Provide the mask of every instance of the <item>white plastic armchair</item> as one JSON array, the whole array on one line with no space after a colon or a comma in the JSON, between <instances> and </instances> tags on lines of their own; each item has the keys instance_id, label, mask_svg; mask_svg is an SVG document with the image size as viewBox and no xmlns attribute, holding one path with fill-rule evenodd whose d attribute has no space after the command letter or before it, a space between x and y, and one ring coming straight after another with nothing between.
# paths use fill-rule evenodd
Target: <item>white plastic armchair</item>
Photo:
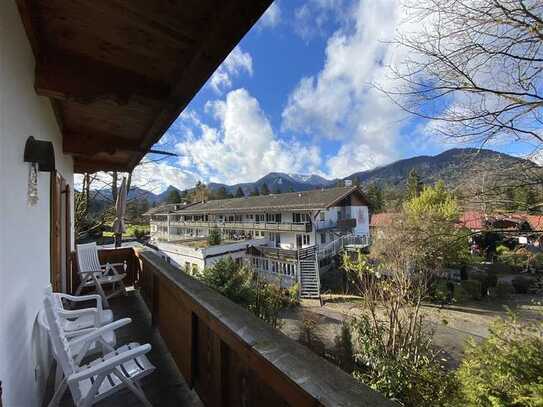
<instances>
[{"instance_id":1,"label":"white plastic armchair","mask_svg":"<svg viewBox=\"0 0 543 407\"><path fill-rule=\"evenodd\" d=\"M60 317L63 330L67 333L71 333L82 334L113 321L113 314L111 310L102 308L102 297L97 294L74 296L68 294L56 292L52 294L53 301ZM71 303L79 304L84 303L90 307L72 310L66 308L64 301L68 301Z\"/></svg>"},{"instance_id":2,"label":"white plastic armchair","mask_svg":"<svg viewBox=\"0 0 543 407\"><path fill-rule=\"evenodd\" d=\"M64 392L69 388L76 407L88 407L120 390L125 387L129 388L145 406L151 407L151 403L147 399L139 383L142 378L153 372L155 368L145 355L151 348L150 344L141 345L137 343L132 343L119 347L87 364L80 366L81 360L90 346L108 332L113 331L131 322L128 317L106 325L69 341L63 331L51 297L47 295L44 300L44 310L49 328L49 333L55 358L62 370L64 377L50 402L49 407L57 406ZM73 352L74 347L79 347L82 351L77 354Z\"/></svg>"},{"instance_id":3,"label":"white plastic armchair","mask_svg":"<svg viewBox=\"0 0 543 407\"><path fill-rule=\"evenodd\" d=\"M107 263L103 265L99 262L98 249L95 242L91 243L77 245L77 258L80 278L81 282L75 294L79 295L84 287L93 289L101 296L105 307L109 307L108 299L116 295L127 292L122 280L126 277L126 273L121 273L116 269L123 266L123 271L126 271L126 263ZM103 287L110 284L112 288L110 293L107 296Z\"/></svg>"}]
</instances>

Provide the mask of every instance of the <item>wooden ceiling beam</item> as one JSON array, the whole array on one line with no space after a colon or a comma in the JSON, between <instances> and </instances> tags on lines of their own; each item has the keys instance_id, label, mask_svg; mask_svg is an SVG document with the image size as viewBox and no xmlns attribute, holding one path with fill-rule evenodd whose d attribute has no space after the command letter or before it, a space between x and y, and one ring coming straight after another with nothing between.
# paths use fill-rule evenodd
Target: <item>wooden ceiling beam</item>
<instances>
[{"instance_id":1,"label":"wooden ceiling beam","mask_svg":"<svg viewBox=\"0 0 543 407\"><path fill-rule=\"evenodd\" d=\"M129 167L127 163L123 163L107 161L103 160L95 160L84 158L74 157L74 173L93 173L101 171L116 171L125 172L129 171Z\"/></svg>"},{"instance_id":2,"label":"wooden ceiling beam","mask_svg":"<svg viewBox=\"0 0 543 407\"><path fill-rule=\"evenodd\" d=\"M63 131L63 152L67 154L96 155L94 154L103 153L114 154L117 150L132 151L141 151L141 149L138 140L132 140L108 134L103 134L95 132L84 132Z\"/></svg>"},{"instance_id":3,"label":"wooden ceiling beam","mask_svg":"<svg viewBox=\"0 0 543 407\"><path fill-rule=\"evenodd\" d=\"M98 99L110 99L115 101L119 104L126 104L133 95L153 100L162 100L168 97L170 90L168 85L143 76L131 71L113 66L82 56L64 54L60 52L49 52L36 62L35 82L35 90L39 95L61 100L74 100L85 103Z\"/></svg>"}]
</instances>

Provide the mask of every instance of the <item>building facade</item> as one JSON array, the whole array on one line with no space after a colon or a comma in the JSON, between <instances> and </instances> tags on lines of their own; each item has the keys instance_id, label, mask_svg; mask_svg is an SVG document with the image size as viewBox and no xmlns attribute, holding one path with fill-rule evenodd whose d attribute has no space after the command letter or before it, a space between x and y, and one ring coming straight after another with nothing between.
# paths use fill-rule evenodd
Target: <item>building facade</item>
<instances>
[{"instance_id":1,"label":"building facade","mask_svg":"<svg viewBox=\"0 0 543 407\"><path fill-rule=\"evenodd\" d=\"M197 270L211 265L220 258L229 256L247 263L266 278L277 280L283 285L289 286L297 282L301 284L302 296L319 296L319 275L328 269L334 256L346 245L364 245L368 242L369 226L367 201L358 187L339 187L336 188L209 201L185 206L178 210L172 209L172 205L155 208L149 212L152 243L182 268L189 270ZM208 246L207 241L210 233L220 234L220 244Z\"/></svg>"}]
</instances>

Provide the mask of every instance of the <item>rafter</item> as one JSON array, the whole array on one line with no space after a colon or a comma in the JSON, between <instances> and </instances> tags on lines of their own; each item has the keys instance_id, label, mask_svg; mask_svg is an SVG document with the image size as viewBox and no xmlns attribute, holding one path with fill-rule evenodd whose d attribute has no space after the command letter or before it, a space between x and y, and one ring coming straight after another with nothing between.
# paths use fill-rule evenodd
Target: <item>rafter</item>
<instances>
[{"instance_id":1,"label":"rafter","mask_svg":"<svg viewBox=\"0 0 543 407\"><path fill-rule=\"evenodd\" d=\"M135 95L154 100L163 100L169 95L169 87L163 83L148 78L128 70L112 66L89 58L57 52L49 52L36 62L35 85L35 90L40 95L62 100L92 101L96 99L111 99L120 104L126 104L131 97Z\"/></svg>"},{"instance_id":2,"label":"rafter","mask_svg":"<svg viewBox=\"0 0 543 407\"><path fill-rule=\"evenodd\" d=\"M124 163L101 160L94 160L86 158L74 157L74 172L77 173L86 173L84 172L92 173L100 171L119 171L123 172L131 170L127 163Z\"/></svg>"},{"instance_id":3,"label":"rafter","mask_svg":"<svg viewBox=\"0 0 543 407\"><path fill-rule=\"evenodd\" d=\"M140 146L138 140L132 140L109 134L104 134L96 132L78 131L80 132L67 131L63 131L63 153L70 154L93 155L100 153L114 154L117 150L132 151L143 151Z\"/></svg>"}]
</instances>

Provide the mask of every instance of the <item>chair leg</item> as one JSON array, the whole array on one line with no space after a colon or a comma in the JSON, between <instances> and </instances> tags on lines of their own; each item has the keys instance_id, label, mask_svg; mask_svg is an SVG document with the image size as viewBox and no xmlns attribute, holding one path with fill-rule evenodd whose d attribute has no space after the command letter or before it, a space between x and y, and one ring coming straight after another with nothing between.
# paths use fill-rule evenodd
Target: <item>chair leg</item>
<instances>
[{"instance_id":1,"label":"chair leg","mask_svg":"<svg viewBox=\"0 0 543 407\"><path fill-rule=\"evenodd\" d=\"M77 296L79 296L82 290L84 284L83 280L79 285L74 295Z\"/></svg>"},{"instance_id":2,"label":"chair leg","mask_svg":"<svg viewBox=\"0 0 543 407\"><path fill-rule=\"evenodd\" d=\"M64 378L57 389L56 390L53 396L48 405L48 407L56 407L58 406L61 399L65 392L67 387L67 383L66 378Z\"/></svg>"},{"instance_id":3,"label":"chair leg","mask_svg":"<svg viewBox=\"0 0 543 407\"><path fill-rule=\"evenodd\" d=\"M63 372L61 368L59 363L57 361L56 366L55 378L54 389L57 390L62 382L63 378Z\"/></svg>"},{"instance_id":4,"label":"chair leg","mask_svg":"<svg viewBox=\"0 0 543 407\"><path fill-rule=\"evenodd\" d=\"M146 407L153 407L147 398L143 390L138 382L129 378L125 377L124 374L120 373L116 368L112 373L117 376L137 397Z\"/></svg>"},{"instance_id":5,"label":"chair leg","mask_svg":"<svg viewBox=\"0 0 543 407\"><path fill-rule=\"evenodd\" d=\"M96 288L98 292L102 298L103 303L104 307L109 308L109 303L107 297L107 296L104 291L103 288L95 276L93 276L94 281Z\"/></svg>"}]
</instances>

